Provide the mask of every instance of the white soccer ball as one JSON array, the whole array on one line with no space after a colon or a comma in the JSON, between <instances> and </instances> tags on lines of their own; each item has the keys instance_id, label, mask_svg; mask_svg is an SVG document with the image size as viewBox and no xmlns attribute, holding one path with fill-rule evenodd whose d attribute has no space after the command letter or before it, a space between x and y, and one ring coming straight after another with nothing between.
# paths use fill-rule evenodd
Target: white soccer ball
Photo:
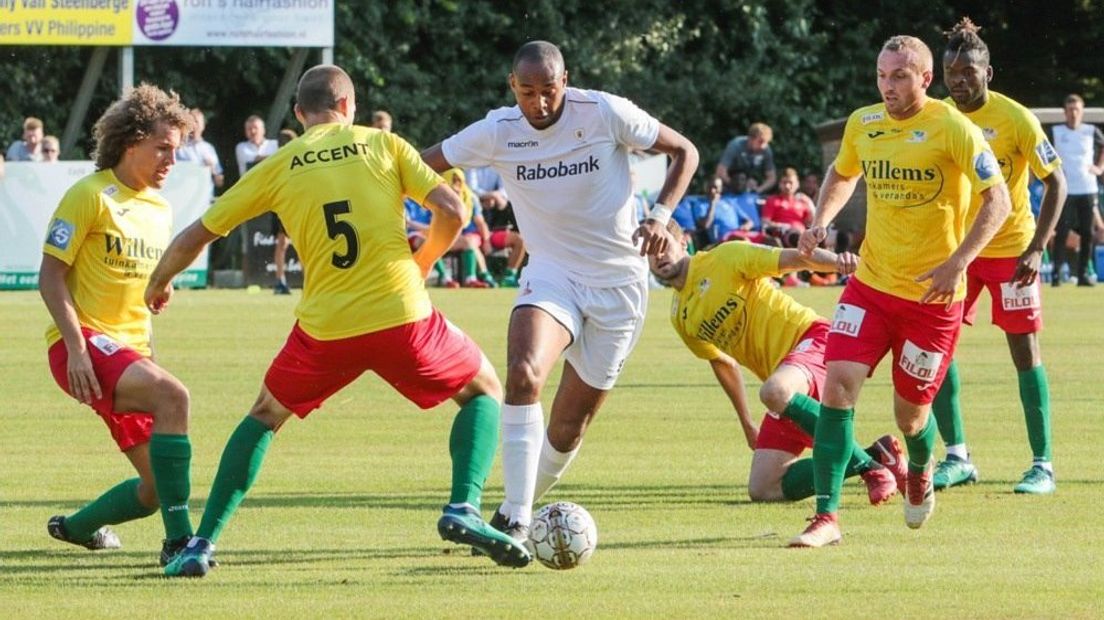
<instances>
[{"instance_id":1,"label":"white soccer ball","mask_svg":"<svg viewBox=\"0 0 1104 620\"><path fill-rule=\"evenodd\" d=\"M571 569L586 562L594 552L598 541L598 533L594 520L584 508L571 502L557 502L543 507L534 515L530 530L530 542L534 557L544 566L558 570Z\"/></svg>"}]
</instances>

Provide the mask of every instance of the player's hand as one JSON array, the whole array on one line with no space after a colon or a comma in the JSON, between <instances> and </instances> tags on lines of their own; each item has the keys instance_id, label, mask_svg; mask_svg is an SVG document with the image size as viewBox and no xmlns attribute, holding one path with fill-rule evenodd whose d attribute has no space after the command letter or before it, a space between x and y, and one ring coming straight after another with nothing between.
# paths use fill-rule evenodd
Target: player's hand
<instances>
[{"instance_id":1,"label":"player's hand","mask_svg":"<svg viewBox=\"0 0 1104 620\"><path fill-rule=\"evenodd\" d=\"M839 274L847 276L852 274L858 269L859 257L849 252L843 252L837 255L836 269Z\"/></svg>"},{"instance_id":2,"label":"player's hand","mask_svg":"<svg viewBox=\"0 0 1104 620\"><path fill-rule=\"evenodd\" d=\"M649 219L644 221L632 235L632 242L635 246L640 240L640 256L656 256L663 253L668 247L671 242L670 237L665 227L655 220Z\"/></svg>"},{"instance_id":3,"label":"player's hand","mask_svg":"<svg viewBox=\"0 0 1104 620\"><path fill-rule=\"evenodd\" d=\"M813 226L802 233L799 239L797 248L801 255L808 257L812 255L813 251L827 238L827 229L822 226Z\"/></svg>"},{"instance_id":4,"label":"player's hand","mask_svg":"<svg viewBox=\"0 0 1104 620\"><path fill-rule=\"evenodd\" d=\"M751 423L743 424L743 432L749 449L754 451L756 447L759 430L755 425Z\"/></svg>"},{"instance_id":5,"label":"player's hand","mask_svg":"<svg viewBox=\"0 0 1104 620\"><path fill-rule=\"evenodd\" d=\"M67 374L71 394L81 402L90 405L102 397L102 392L89 355L86 348L78 351L69 351L67 363Z\"/></svg>"},{"instance_id":6,"label":"player's hand","mask_svg":"<svg viewBox=\"0 0 1104 620\"><path fill-rule=\"evenodd\" d=\"M948 310L953 303L956 289L962 279L966 267L957 263L954 259L950 259L915 279L918 282L931 281L929 287L920 299L919 303L936 303L945 302L945 306Z\"/></svg>"},{"instance_id":7,"label":"player's hand","mask_svg":"<svg viewBox=\"0 0 1104 620\"><path fill-rule=\"evenodd\" d=\"M147 288L144 295L144 300L147 307L153 314L159 314L166 308L170 301L173 293L173 287L171 282L162 288L157 288L151 283Z\"/></svg>"},{"instance_id":8,"label":"player's hand","mask_svg":"<svg viewBox=\"0 0 1104 620\"><path fill-rule=\"evenodd\" d=\"M1029 248L1018 258L1014 274L1012 278L1012 283L1022 288L1031 286L1036 280L1042 261L1042 250L1033 250Z\"/></svg>"}]
</instances>

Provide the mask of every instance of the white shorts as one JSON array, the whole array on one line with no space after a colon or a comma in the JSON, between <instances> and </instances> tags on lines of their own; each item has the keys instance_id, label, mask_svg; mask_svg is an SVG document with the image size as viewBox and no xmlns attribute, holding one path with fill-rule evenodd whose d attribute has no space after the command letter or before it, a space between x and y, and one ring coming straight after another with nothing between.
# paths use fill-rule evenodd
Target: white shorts
<instances>
[{"instance_id":1,"label":"white shorts","mask_svg":"<svg viewBox=\"0 0 1104 620\"><path fill-rule=\"evenodd\" d=\"M571 333L572 342L563 354L586 384L597 389L608 390L613 387L629 354L637 342L643 328L648 296L647 282L643 280L616 287L592 287L575 282L564 272L549 268L529 266L522 274L519 293L513 308L529 306L537 307L548 313Z\"/></svg>"}]
</instances>

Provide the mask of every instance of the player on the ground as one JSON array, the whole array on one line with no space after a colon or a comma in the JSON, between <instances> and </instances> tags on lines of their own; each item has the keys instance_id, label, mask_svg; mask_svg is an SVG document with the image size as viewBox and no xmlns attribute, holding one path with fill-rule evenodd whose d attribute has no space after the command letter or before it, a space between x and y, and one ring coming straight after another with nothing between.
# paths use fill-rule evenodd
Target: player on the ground
<instances>
[{"instance_id":1,"label":"player on the ground","mask_svg":"<svg viewBox=\"0 0 1104 620\"><path fill-rule=\"evenodd\" d=\"M598 91L570 88L562 54L555 45L540 40L524 44L514 56L509 82L518 105L496 109L455 135L423 152L424 161L439 172L452 167L492 166L502 177L530 256L508 327L506 396L502 415L505 500L491 522L523 540L531 520L532 504L560 478L577 453L584 432L612 388L643 327L647 298L647 265L642 256L662 251L670 239L665 226L697 168L698 154L692 143L624 98ZM628 156L630 149L651 149L671 156L672 162L650 218L640 225L635 220ZM540 397L547 378L561 355L566 359L545 435Z\"/></svg>"},{"instance_id":2,"label":"player on the ground","mask_svg":"<svg viewBox=\"0 0 1104 620\"><path fill-rule=\"evenodd\" d=\"M813 226L803 233L798 248L808 256L826 236L826 228L851 196L861 175L866 181L868 206L867 233L861 251L863 259L841 297L833 319L826 350L827 374L813 450L817 511L806 530L790 542L791 546L818 547L841 540L837 516L842 480L853 445L853 409L864 382L887 352L892 351L895 419L905 438L909 458L904 507L906 525L919 529L934 509L931 459L937 433L929 409L954 351L961 325L964 271L1005 220L1010 208L1008 194L996 160L980 130L952 106L926 96L932 77L932 54L925 44L913 36L894 36L885 43L877 58L877 83L884 102L855 110L847 121L840 151L825 180ZM972 193L981 193L982 203L968 232L964 225Z\"/></svg>"},{"instance_id":3,"label":"player on the ground","mask_svg":"<svg viewBox=\"0 0 1104 620\"><path fill-rule=\"evenodd\" d=\"M808 258L791 249L781 249L734 241L689 256L681 243L671 243L666 251L650 259L652 274L675 289L671 309L671 324L693 354L709 362L718 381L736 411L749 447L754 450L747 491L752 501L798 500L814 495L812 458L797 459L804 450L812 446L825 370L823 355L830 323L776 288L771 279L800 270L854 272L855 256L818 249ZM860 475L867 487L870 503L876 506L891 499L905 479L905 467L898 439L886 434L866 450L854 442L845 476ZM752 420L740 367L744 366L763 382L758 398L769 409L758 429Z\"/></svg>"},{"instance_id":4,"label":"player on the ground","mask_svg":"<svg viewBox=\"0 0 1104 620\"><path fill-rule=\"evenodd\" d=\"M175 152L193 124L191 116L176 94L168 94L153 85L141 84L113 103L93 127L96 172L83 178L66 192L53 216L43 250L38 288L54 323L47 329L50 368L58 385L71 396L93 408L106 423L117 445L140 475L120 483L72 515L51 517L47 525L50 536L94 550L120 547L119 538L105 525L122 523L161 512L166 534L161 553L162 565L181 549L193 533L188 513L191 448L188 436L189 393L179 380L153 361L150 313L142 300L148 277L172 235L172 208L158 193L175 162Z\"/></svg>"},{"instance_id":5,"label":"player on the ground","mask_svg":"<svg viewBox=\"0 0 1104 620\"><path fill-rule=\"evenodd\" d=\"M1049 388L1039 346L1038 333L1042 328L1041 303L1038 274L1046 244L1056 225L1067 190L1061 161L1034 114L1014 100L987 88L993 74L988 47L978 34L979 28L968 18L963 18L950 33L943 61L945 83L951 95L950 101L982 130L1000 164L1011 197L1012 211L1002 227L968 268L964 322L973 325L977 312L977 305L983 289L988 289L992 300L992 322L1005 332L1017 377L1034 462L1014 488L1016 493L1052 493L1055 489L1051 457ZM960 382L956 365L952 359L943 384L931 406L947 450L946 459L937 464L933 478L935 490L978 480L978 474L967 449L959 399ZM1028 188L1028 169L1045 184L1038 225L1031 212ZM981 203L976 194L971 205L971 217Z\"/></svg>"},{"instance_id":6,"label":"player on the ground","mask_svg":"<svg viewBox=\"0 0 1104 620\"><path fill-rule=\"evenodd\" d=\"M433 308L423 285L427 272L458 235L463 207L455 193L421 161L416 150L395 134L352 124L355 113L355 90L347 73L333 64L309 68L299 81L295 112L306 133L265 160L222 196L202 217L174 239L150 279L145 301L153 309L163 308L172 293L167 283L209 243L247 220L270 210L277 212L297 246L304 269L305 289L296 310L298 320L286 343L269 367L258 399L227 442L198 530L186 548L164 571L170 576L203 576L216 541L255 479L275 431L293 415L302 418L367 370L373 371L424 410L451 398L462 406L453 424L449 447L452 458L452 494L437 525L442 538L481 549L501 565L524 566L530 561L529 553L512 539L488 526L479 516L482 488L493 461L498 438L500 385L493 368L474 343ZM412 256L405 235L402 199L406 194L434 211L425 242Z\"/></svg>"}]
</instances>

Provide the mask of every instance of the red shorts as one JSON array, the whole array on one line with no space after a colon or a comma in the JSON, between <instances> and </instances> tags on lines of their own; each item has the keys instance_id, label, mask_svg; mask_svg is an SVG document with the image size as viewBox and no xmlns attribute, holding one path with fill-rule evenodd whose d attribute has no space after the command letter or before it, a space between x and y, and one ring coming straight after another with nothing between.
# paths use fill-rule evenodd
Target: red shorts
<instances>
[{"instance_id":1,"label":"red shorts","mask_svg":"<svg viewBox=\"0 0 1104 620\"><path fill-rule=\"evenodd\" d=\"M265 386L279 402L301 418L320 406L326 399L367 371L375 372L405 397L423 409L428 409L453 396L473 379L482 365L482 352L471 339L445 319L436 309L430 316L418 321L379 331L343 339L322 341L309 336L296 323L284 346L273 361L265 377Z\"/></svg>"},{"instance_id":2,"label":"red shorts","mask_svg":"<svg viewBox=\"0 0 1104 620\"><path fill-rule=\"evenodd\" d=\"M93 367L94 373L101 389L101 397L90 405L105 422L120 450L124 452L138 445L148 443L152 432L153 415L141 412L115 412L114 407L114 391L120 377L131 364L146 358L140 353L96 331L82 327L82 331ZM51 371L56 382L63 391L73 396L70 390L67 371L68 353L63 341L59 340L48 348L48 357Z\"/></svg>"},{"instance_id":3,"label":"red shorts","mask_svg":"<svg viewBox=\"0 0 1104 620\"><path fill-rule=\"evenodd\" d=\"M977 258L967 268L967 291L963 321L969 325L974 325L977 313L977 305L983 288L988 288L992 302L991 322L1008 334L1026 334L1039 332L1042 328L1041 297L1038 278L1031 286L1022 288L1011 283L1019 259L1014 258Z\"/></svg>"},{"instance_id":4,"label":"red shorts","mask_svg":"<svg viewBox=\"0 0 1104 620\"><path fill-rule=\"evenodd\" d=\"M508 246L510 230L500 229L492 232L490 236L491 249L496 251L506 249Z\"/></svg>"},{"instance_id":5,"label":"red shorts","mask_svg":"<svg viewBox=\"0 0 1104 620\"><path fill-rule=\"evenodd\" d=\"M938 391L954 353L961 327L963 304L957 301L948 309L942 304L922 304L878 291L851 277L838 303L829 335L825 357L826 362L851 361L871 366L870 375L887 352L893 351L893 383L896 393L909 402L920 405L930 404Z\"/></svg>"},{"instance_id":6,"label":"red shorts","mask_svg":"<svg viewBox=\"0 0 1104 620\"><path fill-rule=\"evenodd\" d=\"M807 377L809 386L806 394L814 399L819 400L826 374L824 355L829 328L829 323L822 321L818 321L810 326L787 356L779 364L798 367ZM813 446L813 437L808 434L794 421L784 416L769 411L763 418L756 444L756 449L771 449L785 451L796 455Z\"/></svg>"}]
</instances>

